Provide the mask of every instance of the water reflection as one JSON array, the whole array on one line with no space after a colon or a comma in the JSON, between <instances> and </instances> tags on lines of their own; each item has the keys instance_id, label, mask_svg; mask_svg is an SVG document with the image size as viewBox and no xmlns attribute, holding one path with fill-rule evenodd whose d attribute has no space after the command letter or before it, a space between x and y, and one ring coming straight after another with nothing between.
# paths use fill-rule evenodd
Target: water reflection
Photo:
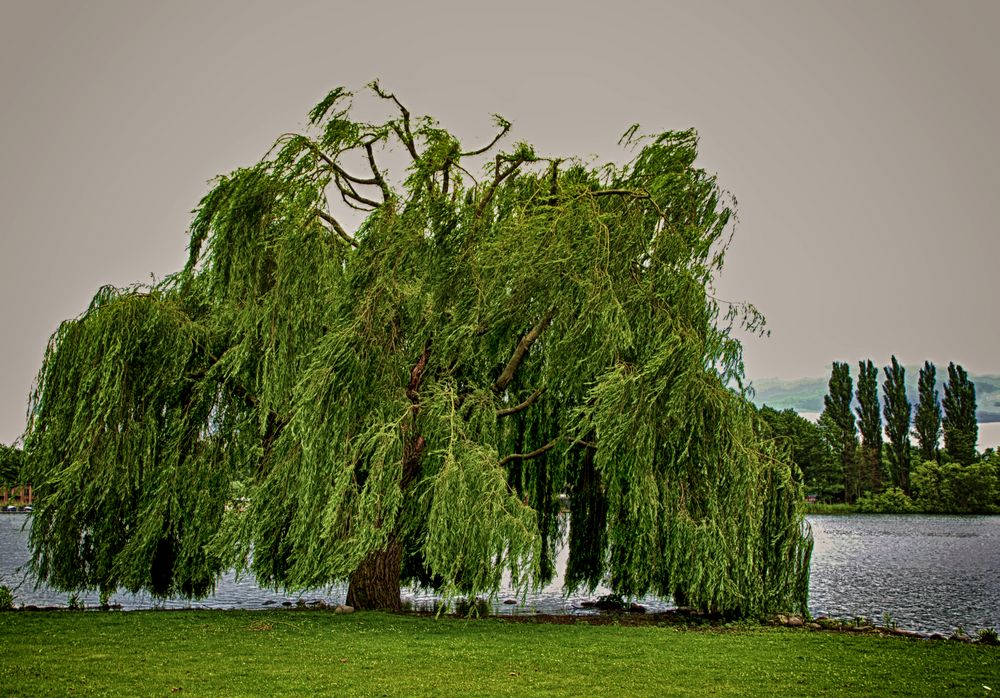
<instances>
[{"instance_id":1,"label":"water reflection","mask_svg":"<svg viewBox=\"0 0 1000 698\"><path fill-rule=\"evenodd\" d=\"M1000 628L1000 517L898 516L810 516L816 543L810 585L810 610L815 615L849 618L862 616L881 624L886 612L899 627L928 632L949 632L959 625L968 631L984 627ZM305 603L341 604L346 598L346 584L293 596L261 588L251 579L228 573L221 580L213 596L195 602L177 598L159 602L144 594L115 594L110 601L127 609L152 608L259 608ZM67 605L67 595L44 587L39 589L17 569L28 563L27 532L21 528L27 518L22 515L0 515L0 578L15 589L15 601L20 605ZM599 587L593 595L563 596L562 576L568 552L562 550L557 561L558 575L552 584L514 604L502 603L515 595L512 589L502 590L493 607L497 613L592 613L581 604L610 591ZM432 607L437 599L426 590L404 589L402 599L418 607ZM656 599L642 599L637 601L654 611L670 607ZM89 607L100 603L96 593L80 595L80 600Z\"/></svg>"}]
</instances>

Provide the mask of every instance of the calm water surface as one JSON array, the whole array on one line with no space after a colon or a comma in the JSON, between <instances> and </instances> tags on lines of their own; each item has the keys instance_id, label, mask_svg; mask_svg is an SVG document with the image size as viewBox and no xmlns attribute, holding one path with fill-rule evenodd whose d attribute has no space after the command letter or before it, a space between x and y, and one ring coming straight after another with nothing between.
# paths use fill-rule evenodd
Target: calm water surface
<instances>
[{"instance_id":1,"label":"calm water surface","mask_svg":"<svg viewBox=\"0 0 1000 698\"><path fill-rule=\"evenodd\" d=\"M810 607L812 614L851 619L860 615L881 624L886 612L899 627L926 632L949 632L960 626L968 632L985 627L1000 628L1000 516L976 517L859 515L855 516L809 516L816 542L810 586ZM260 608L303 601L310 602L342 603L346 596L346 585L291 596L260 588L250 579L237 580L231 572L222 578L214 595L196 602L179 599L156 602L147 595L117 594L110 600L126 609L153 608ZM36 589L21 569L28 560L27 532L21 528L28 518L23 515L0 515L0 581L14 588L17 605L67 605L67 595L47 588ZM550 586L526 597L524 603L508 605L499 602L514 595L509 589L501 592L495 610L505 613L588 613L580 604L609 591L599 588L593 596L579 595L567 598L562 593L562 579L558 576ZM434 596L422 590L404 589L403 598L419 605L433 605ZM643 598L641 602L653 611L670 607L667 603ZM97 594L83 594L80 599L89 606L99 603ZM565 567L565 550L559 560L559 570Z\"/></svg>"},{"instance_id":2,"label":"calm water surface","mask_svg":"<svg viewBox=\"0 0 1000 698\"><path fill-rule=\"evenodd\" d=\"M815 539L810 588L810 608L812 613L846 618L862 616L881 624L885 612L901 627L928 632L949 632L960 626L968 633L982 627L1000 628L1000 516L853 515L855 516L809 516Z\"/></svg>"}]
</instances>

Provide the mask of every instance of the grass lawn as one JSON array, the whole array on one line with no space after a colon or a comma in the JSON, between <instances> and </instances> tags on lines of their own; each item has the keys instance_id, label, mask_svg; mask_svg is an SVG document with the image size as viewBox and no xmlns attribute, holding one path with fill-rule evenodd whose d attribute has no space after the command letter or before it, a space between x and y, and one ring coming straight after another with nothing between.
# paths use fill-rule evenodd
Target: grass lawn
<instances>
[{"instance_id":1,"label":"grass lawn","mask_svg":"<svg viewBox=\"0 0 1000 698\"><path fill-rule=\"evenodd\" d=\"M278 611L0 612L0 695L331 695L702 695L706 694L803 695L935 695L948 692L964 695L1000 695L1000 649L988 646L766 627L732 630L688 630L674 626L636 625L544 624L364 613L336 615L329 611Z\"/></svg>"}]
</instances>

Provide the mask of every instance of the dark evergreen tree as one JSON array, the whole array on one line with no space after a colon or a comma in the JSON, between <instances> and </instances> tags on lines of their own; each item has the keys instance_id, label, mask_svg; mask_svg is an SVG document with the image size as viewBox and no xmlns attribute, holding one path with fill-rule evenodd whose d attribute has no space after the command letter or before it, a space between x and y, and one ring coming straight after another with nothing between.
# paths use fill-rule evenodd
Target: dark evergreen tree
<instances>
[{"instance_id":1,"label":"dark evergreen tree","mask_svg":"<svg viewBox=\"0 0 1000 698\"><path fill-rule=\"evenodd\" d=\"M24 484L20 482L20 475L23 459L23 451L17 447L0 444L0 485L13 485Z\"/></svg>"},{"instance_id":2,"label":"dark evergreen tree","mask_svg":"<svg viewBox=\"0 0 1000 698\"><path fill-rule=\"evenodd\" d=\"M858 403L857 412L859 429L861 433L860 472L862 490L880 491L882 486L881 467L881 455L883 436L877 382L877 369L871 360L859 361L859 372L856 396Z\"/></svg>"},{"instance_id":3,"label":"dark evergreen tree","mask_svg":"<svg viewBox=\"0 0 1000 698\"><path fill-rule=\"evenodd\" d=\"M802 481L808 494L815 495L820 501L829 502L843 500L844 486L839 459L825 436L821 426L803 417L790 408L780 412L764 404L760 411L761 416L770 428L773 435L783 447L788 447L792 461L802 472Z\"/></svg>"},{"instance_id":4,"label":"dark evergreen tree","mask_svg":"<svg viewBox=\"0 0 1000 698\"><path fill-rule=\"evenodd\" d=\"M884 400L883 412L890 445L889 452L890 474L893 484L909 494L910 448L910 441L909 437L911 406L907 398L905 384L905 368L898 363L896 356L892 356L890 366L884 367L885 380L882 385Z\"/></svg>"},{"instance_id":5,"label":"dark evergreen tree","mask_svg":"<svg viewBox=\"0 0 1000 698\"><path fill-rule=\"evenodd\" d=\"M834 362L828 387L828 393L824 398L824 408L820 422L832 447L839 458L843 475L845 501L853 503L860 494L857 455L857 434L854 414L851 409L853 386L849 365L842 362Z\"/></svg>"},{"instance_id":6,"label":"dark evergreen tree","mask_svg":"<svg viewBox=\"0 0 1000 698\"><path fill-rule=\"evenodd\" d=\"M946 452L950 459L964 465L969 465L977 459L976 446L978 438L978 424L976 420L976 408L975 385L969 380L965 369L951 362L948 369L949 379L945 387L945 394L943 402L944 415L942 425Z\"/></svg>"},{"instance_id":7,"label":"dark evergreen tree","mask_svg":"<svg viewBox=\"0 0 1000 698\"><path fill-rule=\"evenodd\" d=\"M914 433L919 444L921 461L937 460L938 455L938 445L940 437L942 417L938 391L936 385L936 369L933 363L925 360L924 367L919 371L918 390L918 404L914 420Z\"/></svg>"}]
</instances>

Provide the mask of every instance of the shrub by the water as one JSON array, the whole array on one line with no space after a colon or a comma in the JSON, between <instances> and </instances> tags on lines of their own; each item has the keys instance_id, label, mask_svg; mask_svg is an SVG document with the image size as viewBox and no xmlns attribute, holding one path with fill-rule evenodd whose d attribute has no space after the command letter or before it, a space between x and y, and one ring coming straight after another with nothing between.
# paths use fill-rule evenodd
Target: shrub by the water
<instances>
[{"instance_id":1,"label":"shrub by the water","mask_svg":"<svg viewBox=\"0 0 1000 698\"><path fill-rule=\"evenodd\" d=\"M978 642L989 645L1000 645L1000 637L994 628L982 628L977 633Z\"/></svg>"},{"instance_id":2,"label":"shrub by the water","mask_svg":"<svg viewBox=\"0 0 1000 698\"><path fill-rule=\"evenodd\" d=\"M997 458L966 465L955 463L938 463L934 461L925 461L912 472L911 479L916 504L922 511L938 513L995 513L1000 511L1000 479L998 475Z\"/></svg>"},{"instance_id":3,"label":"shrub by the water","mask_svg":"<svg viewBox=\"0 0 1000 698\"><path fill-rule=\"evenodd\" d=\"M0 585L0 611L12 610L13 606L14 599L12 591L7 585Z\"/></svg>"},{"instance_id":4,"label":"shrub by the water","mask_svg":"<svg viewBox=\"0 0 1000 698\"><path fill-rule=\"evenodd\" d=\"M893 487L877 494L869 493L857 500L857 510L863 513L888 513L899 514L916 512L917 508L909 497L899 487Z\"/></svg>"}]
</instances>

